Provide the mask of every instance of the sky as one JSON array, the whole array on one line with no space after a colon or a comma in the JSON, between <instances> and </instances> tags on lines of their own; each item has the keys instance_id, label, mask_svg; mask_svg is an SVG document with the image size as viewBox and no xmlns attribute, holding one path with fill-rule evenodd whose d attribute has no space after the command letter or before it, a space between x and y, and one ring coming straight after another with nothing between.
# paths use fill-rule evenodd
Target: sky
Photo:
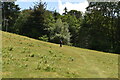
<instances>
[{"instance_id":1,"label":"sky","mask_svg":"<svg viewBox=\"0 0 120 80\"><path fill-rule=\"evenodd\" d=\"M72 10L76 10L81 11L84 13L86 9L85 9L88 5L88 1L86 0L42 0L42 1L47 3L47 8L46 9L51 11L55 11L55 10L61 14L64 12L65 11L63 11L66 6L68 11ZM19 7L22 9L20 10L26 9L30 9L28 8L34 6L34 4L33 2L39 2L39 0L18 0L14 3L20 6Z\"/></svg>"}]
</instances>

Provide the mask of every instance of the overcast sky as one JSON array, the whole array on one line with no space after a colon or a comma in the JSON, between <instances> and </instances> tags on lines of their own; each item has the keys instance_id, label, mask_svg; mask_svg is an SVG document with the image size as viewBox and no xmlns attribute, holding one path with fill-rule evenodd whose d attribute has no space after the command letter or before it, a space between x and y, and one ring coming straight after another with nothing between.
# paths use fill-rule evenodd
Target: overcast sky
<instances>
[{"instance_id":1,"label":"overcast sky","mask_svg":"<svg viewBox=\"0 0 120 80\"><path fill-rule=\"evenodd\" d=\"M88 5L88 1L86 0L42 0L42 1L47 3L47 10L48 10L52 11L57 10L57 13L58 11L61 15L64 11L63 10L66 6L69 12L71 10L75 10L82 11L84 14L85 10L85 9ZM14 3L18 4L22 11L24 9L29 9L29 7L34 6L34 3L32 2L39 2L39 0L18 0Z\"/></svg>"}]
</instances>

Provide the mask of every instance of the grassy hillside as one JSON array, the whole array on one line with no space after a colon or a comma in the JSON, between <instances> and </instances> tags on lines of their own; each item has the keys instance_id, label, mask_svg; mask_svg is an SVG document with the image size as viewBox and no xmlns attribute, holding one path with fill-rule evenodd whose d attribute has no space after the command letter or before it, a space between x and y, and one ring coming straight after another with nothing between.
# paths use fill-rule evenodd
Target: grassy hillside
<instances>
[{"instance_id":1,"label":"grassy hillside","mask_svg":"<svg viewBox=\"0 0 120 80\"><path fill-rule=\"evenodd\" d=\"M117 78L118 76L118 56L117 54L107 53L96 51L67 46L63 46L61 49L58 44L55 44L41 41L18 35L10 33L4 32L2 32L3 36L2 37L3 41L2 43L3 49L2 47L3 65L3 77L8 78L22 78L20 77L27 78L41 78L48 77L53 78L60 77L65 78L69 77L74 78L74 77L87 78Z\"/></svg>"}]
</instances>

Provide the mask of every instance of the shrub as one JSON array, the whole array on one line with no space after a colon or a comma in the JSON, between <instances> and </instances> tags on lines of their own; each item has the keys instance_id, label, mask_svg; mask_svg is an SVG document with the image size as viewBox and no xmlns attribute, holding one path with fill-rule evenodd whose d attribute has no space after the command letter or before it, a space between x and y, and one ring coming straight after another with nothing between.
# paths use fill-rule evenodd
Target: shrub
<instances>
[{"instance_id":1,"label":"shrub","mask_svg":"<svg viewBox=\"0 0 120 80\"><path fill-rule=\"evenodd\" d=\"M47 35L42 35L44 36L38 38L41 39L39 40L46 41L47 43L48 39Z\"/></svg>"}]
</instances>

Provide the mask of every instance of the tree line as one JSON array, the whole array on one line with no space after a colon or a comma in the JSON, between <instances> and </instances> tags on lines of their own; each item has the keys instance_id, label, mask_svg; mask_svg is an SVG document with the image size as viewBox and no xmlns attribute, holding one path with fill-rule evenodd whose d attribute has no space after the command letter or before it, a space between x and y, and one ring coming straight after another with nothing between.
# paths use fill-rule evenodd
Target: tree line
<instances>
[{"instance_id":1,"label":"tree line","mask_svg":"<svg viewBox=\"0 0 120 80\"><path fill-rule=\"evenodd\" d=\"M64 12L62 15L55 11L52 11L46 10L47 4L40 1L40 2L34 4L34 7L20 11L20 9L18 5L15 5L15 2L2 2L2 30L5 31L22 35L41 40L49 42L58 43L59 43L59 40L62 39L64 44L67 45L73 46L90 49L107 52L119 53L120 45L120 28L119 24L120 20L120 2L90 2L88 7L86 8L86 12L83 14L82 12L75 10L68 11L66 7L65 6Z\"/></svg>"}]
</instances>

